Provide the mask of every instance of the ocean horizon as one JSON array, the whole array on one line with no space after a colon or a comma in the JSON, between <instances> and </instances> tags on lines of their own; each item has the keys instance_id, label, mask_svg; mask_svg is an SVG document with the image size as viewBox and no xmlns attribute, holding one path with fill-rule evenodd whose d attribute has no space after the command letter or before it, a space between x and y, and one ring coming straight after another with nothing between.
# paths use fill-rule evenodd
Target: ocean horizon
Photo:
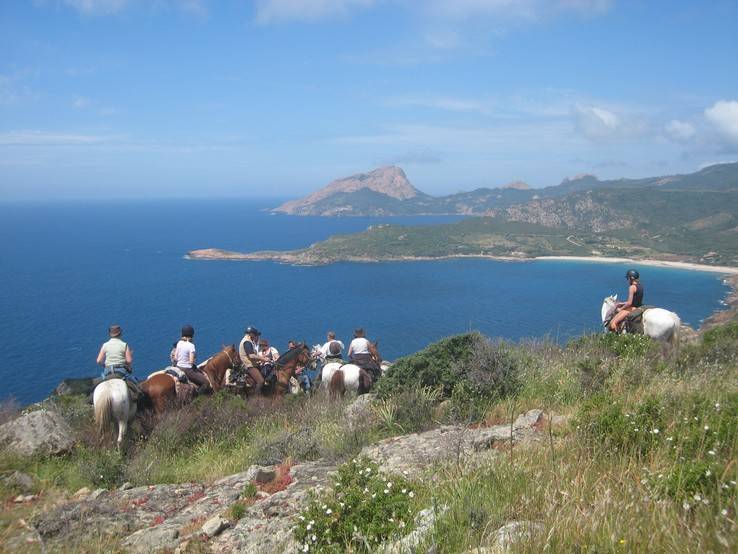
<instances>
[{"instance_id":1,"label":"ocean horizon","mask_svg":"<svg viewBox=\"0 0 738 554\"><path fill-rule=\"evenodd\" d=\"M139 378L166 365L170 347L185 322L193 325L200 360L241 338L245 326L254 324L281 351L290 338L320 344L331 329L346 343L355 327L364 327L387 360L410 354L443 337L471 330L507 340L544 337L559 342L601 328L599 315L602 298L612 293L625 294L625 264L567 260L538 260L518 262L472 259L366 263L339 263L311 268L264 262L186 260L184 255L191 249L212 247L241 251L301 248L334 234L357 232L379 223L415 225L458 221L461 216L363 217L338 218L273 215L263 210L278 205L279 199L188 200L184 199L0 203L0 226L7 250L0 268L0 334L0 374L4 383L0 398L26 403L45 398L63 378L98 375L95 358L110 323L120 324L134 353L134 371ZM683 269L637 266L643 275L647 303L674 310L694 328L721 306L729 290L719 274Z\"/></svg>"}]
</instances>

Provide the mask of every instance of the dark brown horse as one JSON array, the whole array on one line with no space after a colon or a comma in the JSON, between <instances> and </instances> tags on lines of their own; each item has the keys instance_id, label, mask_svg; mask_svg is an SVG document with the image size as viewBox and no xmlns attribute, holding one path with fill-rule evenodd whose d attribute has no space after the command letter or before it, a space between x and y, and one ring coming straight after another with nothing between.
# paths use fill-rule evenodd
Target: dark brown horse
<instances>
[{"instance_id":1,"label":"dark brown horse","mask_svg":"<svg viewBox=\"0 0 738 554\"><path fill-rule=\"evenodd\" d=\"M222 351L210 358L202 369L207 377L213 391L219 391L225 384L225 378L228 369L239 369L243 366L234 344L228 346L224 346Z\"/></svg>"},{"instance_id":2,"label":"dark brown horse","mask_svg":"<svg viewBox=\"0 0 738 554\"><path fill-rule=\"evenodd\" d=\"M310 348L304 343L302 343L284 353L274 364L274 371L276 375L276 379L273 383L261 388L265 394L271 394L275 397L282 397L288 392L290 384L290 380L295 374L295 370L299 367L304 367L311 362Z\"/></svg>"}]
</instances>

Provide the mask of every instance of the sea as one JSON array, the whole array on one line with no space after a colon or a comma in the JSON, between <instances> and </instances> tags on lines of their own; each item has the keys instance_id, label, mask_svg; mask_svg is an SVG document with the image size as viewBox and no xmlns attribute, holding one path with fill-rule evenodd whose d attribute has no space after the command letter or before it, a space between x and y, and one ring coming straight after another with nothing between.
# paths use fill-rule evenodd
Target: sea
<instances>
[{"instance_id":1,"label":"sea","mask_svg":"<svg viewBox=\"0 0 738 554\"><path fill-rule=\"evenodd\" d=\"M391 360L414 352L443 337L472 330L503 339L545 338L562 343L583 333L601 331L600 314L602 299L610 293L626 294L625 265L567 261L535 261L515 262L475 259L380 263L340 263L306 268L269 262L188 260L185 255L191 249L212 247L242 251L301 248L335 234L354 233L380 223L415 225L456 222L461 217L449 216L327 218L272 215L267 210L283 199L236 200L186 199L176 200L0 203L0 398L24 404L44 399L63 378L97 375L96 356L111 324L121 324L124 338L133 350L135 375L143 376L166 365L169 352L183 324L193 324L199 360L219 351L224 344L238 343L247 325L257 326L280 352L291 338L317 345L331 329L347 344L355 327L365 327L368 338L378 341L383 358ZM729 289L715 273L637 266L641 272L648 303L677 311L684 321L695 326L719 308Z\"/></svg>"}]
</instances>

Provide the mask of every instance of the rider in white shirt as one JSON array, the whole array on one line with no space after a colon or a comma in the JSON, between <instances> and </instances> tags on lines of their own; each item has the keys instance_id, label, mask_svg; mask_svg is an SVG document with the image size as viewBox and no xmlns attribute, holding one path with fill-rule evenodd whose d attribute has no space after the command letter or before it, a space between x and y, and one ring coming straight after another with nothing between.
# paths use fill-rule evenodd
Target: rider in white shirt
<instances>
[{"instance_id":1,"label":"rider in white shirt","mask_svg":"<svg viewBox=\"0 0 738 554\"><path fill-rule=\"evenodd\" d=\"M327 342L321 346L320 350L324 358L341 358L341 354L344 348L342 341L336 339L334 331L329 331L327 334ZM338 348L336 352L336 346L331 346L335 344Z\"/></svg>"}]
</instances>

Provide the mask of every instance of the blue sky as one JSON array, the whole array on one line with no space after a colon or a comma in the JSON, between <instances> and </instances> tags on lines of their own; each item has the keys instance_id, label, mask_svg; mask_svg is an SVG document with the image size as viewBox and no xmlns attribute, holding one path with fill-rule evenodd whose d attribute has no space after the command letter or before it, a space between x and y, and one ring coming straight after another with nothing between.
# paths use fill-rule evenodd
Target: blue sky
<instances>
[{"instance_id":1,"label":"blue sky","mask_svg":"<svg viewBox=\"0 0 738 554\"><path fill-rule=\"evenodd\" d=\"M557 184L565 176L586 172L605 178L691 172L707 164L738 159L738 1L503 0L7 0L0 3L0 197L6 199L211 196L295 196L313 190L336 178L388 164L399 164L417 187L434 195L522 180L536 187Z\"/></svg>"}]
</instances>

